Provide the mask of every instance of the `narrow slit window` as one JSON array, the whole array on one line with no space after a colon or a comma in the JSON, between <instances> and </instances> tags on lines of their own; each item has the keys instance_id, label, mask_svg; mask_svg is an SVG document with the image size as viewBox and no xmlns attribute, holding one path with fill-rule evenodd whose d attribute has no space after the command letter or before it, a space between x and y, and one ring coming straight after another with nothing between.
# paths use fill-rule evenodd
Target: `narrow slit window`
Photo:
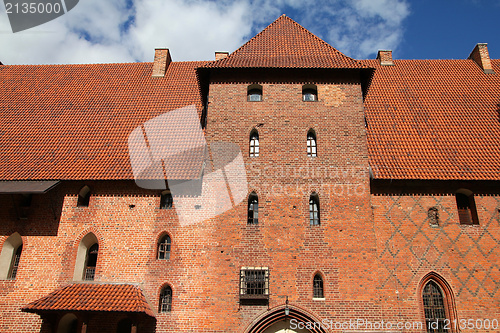
<instances>
[{"instance_id":1,"label":"narrow slit window","mask_svg":"<svg viewBox=\"0 0 500 333\"><path fill-rule=\"evenodd\" d=\"M251 132L250 137L249 147L250 149L249 151L250 157L258 157L260 152L259 143L259 136L257 131L255 130Z\"/></svg>"},{"instance_id":2,"label":"narrow slit window","mask_svg":"<svg viewBox=\"0 0 500 333\"><path fill-rule=\"evenodd\" d=\"M8 279L12 280L16 279L17 274L19 265L20 259L22 252L23 245L21 244L16 250L13 255L11 265L8 276Z\"/></svg>"},{"instance_id":3,"label":"narrow slit window","mask_svg":"<svg viewBox=\"0 0 500 333\"><path fill-rule=\"evenodd\" d=\"M311 157L316 157L317 155L317 149L316 136L314 132L315 131L310 130L307 135L307 155Z\"/></svg>"},{"instance_id":4,"label":"narrow slit window","mask_svg":"<svg viewBox=\"0 0 500 333\"><path fill-rule=\"evenodd\" d=\"M160 294L159 307L159 311L157 312L164 313L169 312L171 311L172 303L172 290L170 286L165 286L162 290Z\"/></svg>"},{"instance_id":5,"label":"narrow slit window","mask_svg":"<svg viewBox=\"0 0 500 333\"><path fill-rule=\"evenodd\" d=\"M258 224L258 196L254 193L253 193L249 196L248 205L248 224Z\"/></svg>"},{"instance_id":6,"label":"narrow slit window","mask_svg":"<svg viewBox=\"0 0 500 333\"><path fill-rule=\"evenodd\" d=\"M164 235L166 236L162 237L158 245L158 259L161 260L166 260L170 259L171 243L171 239L168 235Z\"/></svg>"},{"instance_id":7,"label":"narrow slit window","mask_svg":"<svg viewBox=\"0 0 500 333\"><path fill-rule=\"evenodd\" d=\"M313 194L310 196L309 205L309 209L310 225L314 226L316 225L320 225L320 220L319 203L319 199L317 195L318 194Z\"/></svg>"},{"instance_id":8,"label":"narrow slit window","mask_svg":"<svg viewBox=\"0 0 500 333\"><path fill-rule=\"evenodd\" d=\"M323 285L323 280L319 274L317 274L314 276L313 283L313 298L324 298Z\"/></svg>"},{"instance_id":9,"label":"narrow slit window","mask_svg":"<svg viewBox=\"0 0 500 333\"><path fill-rule=\"evenodd\" d=\"M96 243L89 248L87 254L85 269L84 274L84 280L89 281L93 281L95 277L95 273L97 261L99 247L97 243Z\"/></svg>"}]
</instances>

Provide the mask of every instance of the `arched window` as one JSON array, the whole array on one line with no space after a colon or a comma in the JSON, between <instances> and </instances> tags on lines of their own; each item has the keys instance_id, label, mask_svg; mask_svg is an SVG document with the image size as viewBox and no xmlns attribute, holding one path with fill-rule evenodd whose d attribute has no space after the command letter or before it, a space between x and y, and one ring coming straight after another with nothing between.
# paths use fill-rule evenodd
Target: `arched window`
<instances>
[{"instance_id":1,"label":"arched window","mask_svg":"<svg viewBox=\"0 0 500 333\"><path fill-rule=\"evenodd\" d=\"M165 286L161 291L160 295L159 304L159 308L158 312L162 313L169 312L171 311L172 301L172 290L170 286Z\"/></svg>"},{"instance_id":2,"label":"arched window","mask_svg":"<svg viewBox=\"0 0 500 333\"><path fill-rule=\"evenodd\" d=\"M309 206L310 225L320 225L320 214L319 207L320 209L319 202L319 198L317 194L314 193L310 195Z\"/></svg>"},{"instance_id":3,"label":"arched window","mask_svg":"<svg viewBox=\"0 0 500 333\"><path fill-rule=\"evenodd\" d=\"M313 298L324 298L323 285L323 280L320 275L321 274L317 274L314 276L313 283Z\"/></svg>"},{"instance_id":4,"label":"arched window","mask_svg":"<svg viewBox=\"0 0 500 333\"><path fill-rule=\"evenodd\" d=\"M440 332L445 332L444 326L444 322L446 318L446 314L444 301L443 294L440 288L437 283L432 280L430 280L423 289L422 297L424 306L425 317L426 321L427 332L431 333Z\"/></svg>"},{"instance_id":5,"label":"arched window","mask_svg":"<svg viewBox=\"0 0 500 333\"><path fill-rule=\"evenodd\" d=\"M317 86L312 84L307 84L302 87L302 96L303 101L317 101Z\"/></svg>"},{"instance_id":6,"label":"arched window","mask_svg":"<svg viewBox=\"0 0 500 333\"><path fill-rule=\"evenodd\" d=\"M171 209L173 205L173 199L170 191L168 190L161 192L160 203L160 209Z\"/></svg>"},{"instance_id":7,"label":"arched window","mask_svg":"<svg viewBox=\"0 0 500 333\"><path fill-rule=\"evenodd\" d=\"M77 204L78 207L88 207L89 205L90 196L91 192L89 187L85 185L79 192Z\"/></svg>"},{"instance_id":8,"label":"arched window","mask_svg":"<svg viewBox=\"0 0 500 333\"><path fill-rule=\"evenodd\" d=\"M253 102L262 101L262 86L258 84L251 84L253 85L249 85L247 89L247 100Z\"/></svg>"},{"instance_id":9,"label":"arched window","mask_svg":"<svg viewBox=\"0 0 500 333\"><path fill-rule=\"evenodd\" d=\"M259 148L259 136L257 130L253 130L250 135L250 139L249 144L250 149L249 151L250 157L258 157L260 149Z\"/></svg>"},{"instance_id":10,"label":"arched window","mask_svg":"<svg viewBox=\"0 0 500 333\"><path fill-rule=\"evenodd\" d=\"M161 260L166 260L170 259L171 242L171 238L167 235L164 235L160 240L158 244L158 259Z\"/></svg>"},{"instance_id":11,"label":"arched window","mask_svg":"<svg viewBox=\"0 0 500 333\"><path fill-rule=\"evenodd\" d=\"M317 151L316 136L313 130L311 128L307 134L307 155L311 157L316 157L317 155Z\"/></svg>"},{"instance_id":12,"label":"arched window","mask_svg":"<svg viewBox=\"0 0 500 333\"><path fill-rule=\"evenodd\" d=\"M97 261L98 256L99 246L97 238L92 232L83 237L78 247L74 274L73 278L75 281L82 280L90 280L90 281L95 279L95 272Z\"/></svg>"},{"instance_id":13,"label":"arched window","mask_svg":"<svg viewBox=\"0 0 500 333\"><path fill-rule=\"evenodd\" d=\"M97 243L95 243L88 249L86 262L85 269L85 273L84 280L89 281L93 281L95 276L95 271L97 262L98 252L99 247Z\"/></svg>"},{"instance_id":14,"label":"arched window","mask_svg":"<svg viewBox=\"0 0 500 333\"><path fill-rule=\"evenodd\" d=\"M73 313L69 313L65 315L59 320L57 331L57 333L77 333L78 325L78 321L76 315L72 314Z\"/></svg>"},{"instance_id":15,"label":"arched window","mask_svg":"<svg viewBox=\"0 0 500 333\"><path fill-rule=\"evenodd\" d=\"M252 192L249 196L248 203L248 224L258 224L258 197L256 193Z\"/></svg>"},{"instance_id":16,"label":"arched window","mask_svg":"<svg viewBox=\"0 0 500 333\"><path fill-rule=\"evenodd\" d=\"M464 224L470 225L475 224L479 224L476 207L472 191L464 189L460 189L455 194L456 198L458 214L460 224Z\"/></svg>"},{"instance_id":17,"label":"arched window","mask_svg":"<svg viewBox=\"0 0 500 333\"><path fill-rule=\"evenodd\" d=\"M19 264L22 253L23 246L23 242L20 234L16 232L7 238L4 243L0 255L0 279L8 279L12 280L16 278L18 272Z\"/></svg>"}]
</instances>

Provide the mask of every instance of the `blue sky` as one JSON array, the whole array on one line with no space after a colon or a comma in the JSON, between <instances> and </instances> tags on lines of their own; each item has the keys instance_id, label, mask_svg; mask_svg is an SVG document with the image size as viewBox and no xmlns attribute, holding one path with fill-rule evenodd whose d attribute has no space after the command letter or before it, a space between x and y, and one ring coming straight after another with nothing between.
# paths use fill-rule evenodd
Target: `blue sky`
<instances>
[{"instance_id":1,"label":"blue sky","mask_svg":"<svg viewBox=\"0 0 500 333\"><path fill-rule=\"evenodd\" d=\"M394 59L466 59L477 42L487 42L491 58L500 58L500 29L499 24L500 0L320 0L307 2L295 0L107 0L80 0L79 4L68 13L48 23L22 32L12 33L4 7L0 4L0 60L5 64L103 63L118 62L152 61L155 47L169 47L174 61L191 60L213 60L215 51L233 51L284 13L347 55L359 59L373 59L379 49L392 49Z\"/></svg>"}]
</instances>

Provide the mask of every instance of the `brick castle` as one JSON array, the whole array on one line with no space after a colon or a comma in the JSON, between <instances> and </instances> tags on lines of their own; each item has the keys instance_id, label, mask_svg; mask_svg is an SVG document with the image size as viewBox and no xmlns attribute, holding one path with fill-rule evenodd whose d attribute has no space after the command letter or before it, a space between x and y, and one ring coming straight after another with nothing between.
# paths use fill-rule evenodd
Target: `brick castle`
<instances>
[{"instance_id":1,"label":"brick castle","mask_svg":"<svg viewBox=\"0 0 500 333\"><path fill-rule=\"evenodd\" d=\"M260 332L500 332L500 60L490 59L486 44L477 44L466 60L395 60L391 51L381 50L374 60L355 60L346 56L286 16L282 16L233 53L217 52L215 61L172 62L169 49L156 49L154 63L0 66L0 263L0 332Z\"/></svg>"}]
</instances>

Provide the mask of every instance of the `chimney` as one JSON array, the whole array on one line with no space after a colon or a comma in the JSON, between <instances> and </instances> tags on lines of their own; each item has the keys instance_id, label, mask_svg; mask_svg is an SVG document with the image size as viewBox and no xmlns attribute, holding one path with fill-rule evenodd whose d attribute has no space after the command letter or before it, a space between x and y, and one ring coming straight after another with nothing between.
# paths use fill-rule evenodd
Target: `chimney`
<instances>
[{"instance_id":1,"label":"chimney","mask_svg":"<svg viewBox=\"0 0 500 333\"><path fill-rule=\"evenodd\" d=\"M229 53L230 52L217 52L216 50L215 55L215 59L216 61L219 60L223 59L227 57L228 57Z\"/></svg>"},{"instance_id":2,"label":"chimney","mask_svg":"<svg viewBox=\"0 0 500 333\"><path fill-rule=\"evenodd\" d=\"M379 59L381 65L384 66L394 66L393 60L392 57L392 50L379 50L377 55L377 59Z\"/></svg>"},{"instance_id":3,"label":"chimney","mask_svg":"<svg viewBox=\"0 0 500 333\"><path fill-rule=\"evenodd\" d=\"M486 74L493 74L495 73L492 68L488 50L487 47L487 43L478 43L473 50L469 56L468 59L472 59Z\"/></svg>"},{"instance_id":4,"label":"chimney","mask_svg":"<svg viewBox=\"0 0 500 333\"><path fill-rule=\"evenodd\" d=\"M165 48L157 48L155 50L154 65L153 63L152 77L164 77L167 69L172 60L169 51L169 49Z\"/></svg>"}]
</instances>

